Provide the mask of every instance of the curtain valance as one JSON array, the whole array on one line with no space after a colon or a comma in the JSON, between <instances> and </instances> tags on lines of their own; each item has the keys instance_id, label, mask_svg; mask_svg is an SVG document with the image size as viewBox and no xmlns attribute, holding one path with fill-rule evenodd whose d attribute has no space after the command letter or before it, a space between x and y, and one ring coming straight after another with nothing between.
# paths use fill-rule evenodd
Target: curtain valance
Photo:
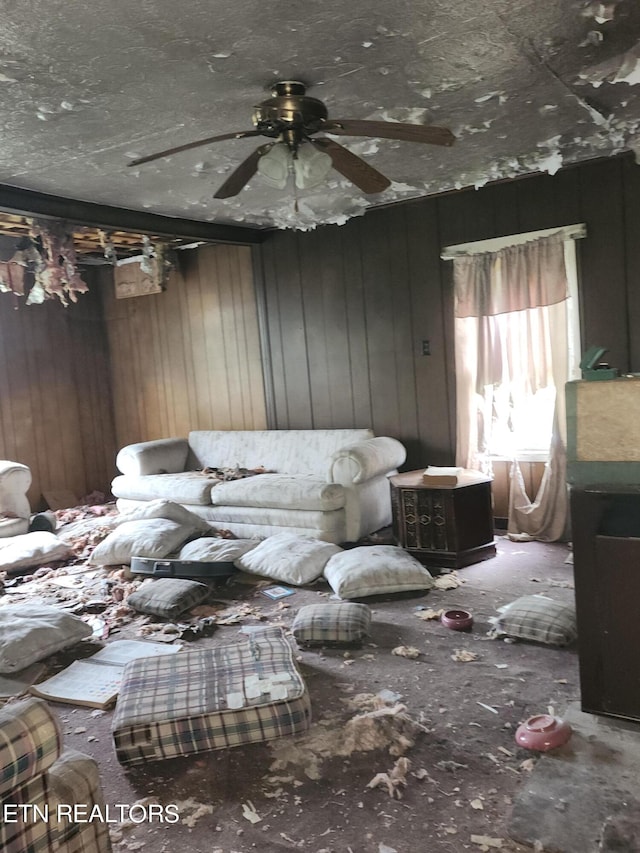
<instances>
[{"instance_id":1,"label":"curtain valance","mask_svg":"<svg viewBox=\"0 0 640 853\"><path fill-rule=\"evenodd\" d=\"M568 297L564 252L564 238L560 233L505 248L497 251L454 258L455 316L459 318L489 316L555 304Z\"/></svg>"}]
</instances>

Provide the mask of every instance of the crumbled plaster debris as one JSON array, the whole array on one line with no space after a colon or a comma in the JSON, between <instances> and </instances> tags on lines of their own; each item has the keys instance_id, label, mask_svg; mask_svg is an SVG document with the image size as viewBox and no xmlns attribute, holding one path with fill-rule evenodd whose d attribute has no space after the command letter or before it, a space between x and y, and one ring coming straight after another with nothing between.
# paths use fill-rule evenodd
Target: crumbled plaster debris
<instances>
[{"instance_id":1,"label":"crumbled plaster debris","mask_svg":"<svg viewBox=\"0 0 640 853\"><path fill-rule=\"evenodd\" d=\"M434 588L442 590L454 589L462 585L463 581L458 577L457 573L454 571L450 573L438 575L434 580Z\"/></svg>"},{"instance_id":2,"label":"crumbled plaster debris","mask_svg":"<svg viewBox=\"0 0 640 853\"><path fill-rule=\"evenodd\" d=\"M370 781L367 786L369 788L386 787L388 795L393 799L402 799L402 788L407 786L407 774L411 766L409 759L405 757L400 757L396 761L393 767L387 772L381 772L376 774Z\"/></svg>"},{"instance_id":3,"label":"crumbled plaster debris","mask_svg":"<svg viewBox=\"0 0 640 853\"><path fill-rule=\"evenodd\" d=\"M450 656L452 660L460 662L467 662L476 661L478 658L478 654L465 649L455 649L453 654Z\"/></svg>"},{"instance_id":4,"label":"crumbled plaster debris","mask_svg":"<svg viewBox=\"0 0 640 853\"><path fill-rule=\"evenodd\" d=\"M182 823L191 828L195 826L196 822L206 815L213 813L213 805L199 802L192 798L181 801L177 801L175 804L179 814L180 814Z\"/></svg>"},{"instance_id":5,"label":"crumbled plaster debris","mask_svg":"<svg viewBox=\"0 0 640 853\"><path fill-rule=\"evenodd\" d=\"M248 800L246 803L242 803L242 816L251 823L255 824L261 821L262 819L257 812L252 802Z\"/></svg>"},{"instance_id":6,"label":"crumbled plaster debris","mask_svg":"<svg viewBox=\"0 0 640 853\"><path fill-rule=\"evenodd\" d=\"M493 91L474 99L475 103L480 105L485 103L492 99L496 99L500 105L507 101L507 97L503 91Z\"/></svg>"},{"instance_id":7,"label":"crumbled plaster debris","mask_svg":"<svg viewBox=\"0 0 640 853\"><path fill-rule=\"evenodd\" d=\"M445 612L445 608L441 608L437 610L431 608L427 608L427 609L416 612L414 615L421 619L425 621L435 620L439 620L444 612Z\"/></svg>"},{"instance_id":8,"label":"crumbled plaster debris","mask_svg":"<svg viewBox=\"0 0 640 853\"><path fill-rule=\"evenodd\" d=\"M411 659L416 659L422 654L420 650L414 647L401 645L392 649L391 654L393 655L405 657Z\"/></svg>"},{"instance_id":9,"label":"crumbled plaster debris","mask_svg":"<svg viewBox=\"0 0 640 853\"><path fill-rule=\"evenodd\" d=\"M503 839L490 837L485 835L474 835L473 833L470 837L471 842L480 846L481 851L488 851L491 849L497 849L502 848L503 843Z\"/></svg>"},{"instance_id":10,"label":"crumbled plaster debris","mask_svg":"<svg viewBox=\"0 0 640 853\"><path fill-rule=\"evenodd\" d=\"M309 779L320 779L324 760L334 757L350 756L355 752L367 752L384 749L391 755L402 756L414 745L416 737L427 729L409 716L405 705L401 704L379 706L382 700L371 694L359 694L358 704L362 707L366 704L374 709L357 714L340 726L337 714L313 724L306 734L296 738L282 738L269 745L275 759L270 768L272 772L285 770L291 765L298 766Z\"/></svg>"}]
</instances>

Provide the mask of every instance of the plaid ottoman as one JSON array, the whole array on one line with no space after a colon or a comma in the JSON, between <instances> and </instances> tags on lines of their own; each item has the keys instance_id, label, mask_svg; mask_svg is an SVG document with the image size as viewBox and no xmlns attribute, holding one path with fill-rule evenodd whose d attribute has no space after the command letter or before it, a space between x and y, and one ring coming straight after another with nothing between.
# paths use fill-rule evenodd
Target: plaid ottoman
<instances>
[{"instance_id":1,"label":"plaid ottoman","mask_svg":"<svg viewBox=\"0 0 640 853\"><path fill-rule=\"evenodd\" d=\"M309 727L311 717L308 691L294 660L292 649L280 628L265 628L252 631L244 640L218 647L134 660L126 665L112 725L113 740L118 760L127 765L273 739L302 732Z\"/></svg>"}]
</instances>

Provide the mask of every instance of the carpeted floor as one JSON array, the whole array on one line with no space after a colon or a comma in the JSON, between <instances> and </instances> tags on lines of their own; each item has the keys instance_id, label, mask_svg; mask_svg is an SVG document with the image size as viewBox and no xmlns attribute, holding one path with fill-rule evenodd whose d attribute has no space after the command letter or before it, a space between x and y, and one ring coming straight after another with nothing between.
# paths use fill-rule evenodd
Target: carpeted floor
<instances>
[{"instance_id":1,"label":"carpeted floor","mask_svg":"<svg viewBox=\"0 0 640 853\"><path fill-rule=\"evenodd\" d=\"M552 710L561 715L579 700L577 650L521 642L509 643L486 636L497 608L524 594L542 593L562 602L573 602L573 573L568 546L562 544L514 543L500 536L497 557L454 572L461 585L456 588L366 601L374 609L371 640L360 650L298 651L298 658L311 695L314 721L310 732L293 744L280 741L158 762L125 772L115 757L110 736L111 710L96 716L90 709L55 704L65 730L65 743L94 756L99 763L108 804L130 805L147 798L178 805L180 823L113 824L115 851L210 853L238 853L300 850L318 853L405 853L499 849L515 853L532 847L508 838L514 803L529 784L541 756L520 748L513 739L518 724L531 715ZM290 624L298 607L327 599L331 589L322 581L279 602L268 601L253 584L220 587L219 596L247 606L237 623L219 627L213 636L197 640L192 647L233 642L244 625ZM350 717L383 701L405 704L415 743L406 749L404 763L386 747L345 753L340 735ZM419 618L423 610L458 606L471 610L475 620L471 633L452 632L436 621ZM391 654L398 645L416 647L421 654L415 659ZM112 635L112 639L136 637L135 623ZM557 848L565 853L591 853L589 849ZM368 785L381 772L380 788ZM532 844L532 836L515 834Z\"/></svg>"}]
</instances>

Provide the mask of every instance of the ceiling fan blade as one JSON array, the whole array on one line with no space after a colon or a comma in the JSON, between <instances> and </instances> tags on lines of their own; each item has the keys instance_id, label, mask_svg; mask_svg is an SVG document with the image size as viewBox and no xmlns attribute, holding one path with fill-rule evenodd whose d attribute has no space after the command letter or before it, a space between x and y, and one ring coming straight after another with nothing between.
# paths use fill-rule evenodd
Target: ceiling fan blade
<instances>
[{"instance_id":1,"label":"ceiling fan blade","mask_svg":"<svg viewBox=\"0 0 640 853\"><path fill-rule=\"evenodd\" d=\"M455 142L455 137L451 131L446 128L388 121L340 119L330 119L322 123L322 130L329 133L339 135L380 137L405 141L450 146Z\"/></svg>"},{"instance_id":2,"label":"ceiling fan blade","mask_svg":"<svg viewBox=\"0 0 640 853\"><path fill-rule=\"evenodd\" d=\"M263 154L264 154L276 143L269 143L258 147L235 169L214 195L214 198L224 199L237 195L255 174L257 170L258 162Z\"/></svg>"},{"instance_id":3,"label":"ceiling fan blade","mask_svg":"<svg viewBox=\"0 0 640 853\"><path fill-rule=\"evenodd\" d=\"M231 139L239 139L247 137L261 135L259 131L255 130L234 132L210 137L193 142L185 144L153 154L136 159L127 164L129 167L135 166L201 146L220 141Z\"/></svg>"},{"instance_id":4,"label":"ceiling fan blade","mask_svg":"<svg viewBox=\"0 0 640 853\"><path fill-rule=\"evenodd\" d=\"M389 187L391 181L359 157L335 141L327 138L310 139L314 146L330 155L333 167L340 173L365 193L369 194L378 193Z\"/></svg>"}]
</instances>

